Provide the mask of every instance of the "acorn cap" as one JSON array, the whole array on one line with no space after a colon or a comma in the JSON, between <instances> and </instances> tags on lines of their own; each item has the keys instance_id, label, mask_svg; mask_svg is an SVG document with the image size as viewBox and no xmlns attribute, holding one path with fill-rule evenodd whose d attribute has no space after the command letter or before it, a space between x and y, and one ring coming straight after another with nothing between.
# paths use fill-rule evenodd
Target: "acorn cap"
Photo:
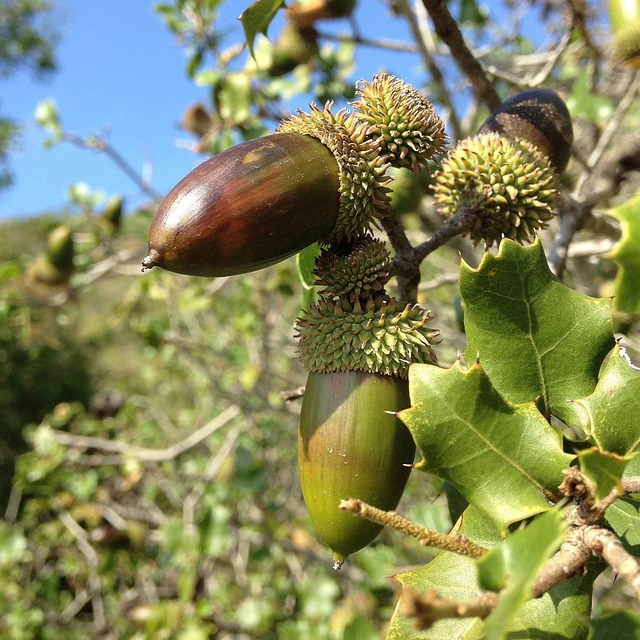
<instances>
[{"instance_id":1,"label":"acorn cap","mask_svg":"<svg viewBox=\"0 0 640 640\"><path fill-rule=\"evenodd\" d=\"M360 100L352 103L358 114L358 119L368 124L366 135L376 143L391 165L397 167L405 167L413 171L417 171L426 166L432 157L443 152L448 142L444 123L435 112L433 105L412 86L393 76L384 73L374 76L371 82L360 81L356 90Z\"/></svg>"},{"instance_id":2,"label":"acorn cap","mask_svg":"<svg viewBox=\"0 0 640 640\"><path fill-rule=\"evenodd\" d=\"M322 287L321 296L327 298L345 296L352 302L359 298L365 298L383 292L384 286L389 278L389 254L383 242L367 234L358 238L352 243L346 243L339 245L333 245L330 250L322 251L316 262L316 267L314 273L316 286Z\"/></svg>"},{"instance_id":3,"label":"acorn cap","mask_svg":"<svg viewBox=\"0 0 640 640\"><path fill-rule=\"evenodd\" d=\"M555 213L559 196L557 175L547 158L531 143L521 140L511 140L494 133L484 133L462 141L449 153L434 176L434 193L436 205L443 216L451 218L461 207L472 206L475 217L468 235L476 243L482 240L489 246L500 241L503 236L522 242L534 240L536 229L544 228Z\"/></svg>"},{"instance_id":4,"label":"acorn cap","mask_svg":"<svg viewBox=\"0 0 640 640\"><path fill-rule=\"evenodd\" d=\"M355 114L343 109L334 114L331 103L327 103L322 111L312 104L309 115L300 111L282 122L278 128L279 133L293 132L314 137L321 141L333 154L339 167L340 187L340 198L338 216L335 227L323 241L328 244L349 241L371 228L377 218L385 214L389 208L389 189L385 185L391 180L385 173L389 166L384 156L379 153L378 147L366 135L366 127L359 122Z\"/></svg>"},{"instance_id":5,"label":"acorn cap","mask_svg":"<svg viewBox=\"0 0 640 640\"><path fill-rule=\"evenodd\" d=\"M533 145L549 158L551 164L559 174L564 172L571 156L573 141L573 129L570 114L564 102L556 92L546 89L531 89L513 96L503 102L479 128L478 134L494 132L514 140L525 140Z\"/></svg>"}]
</instances>

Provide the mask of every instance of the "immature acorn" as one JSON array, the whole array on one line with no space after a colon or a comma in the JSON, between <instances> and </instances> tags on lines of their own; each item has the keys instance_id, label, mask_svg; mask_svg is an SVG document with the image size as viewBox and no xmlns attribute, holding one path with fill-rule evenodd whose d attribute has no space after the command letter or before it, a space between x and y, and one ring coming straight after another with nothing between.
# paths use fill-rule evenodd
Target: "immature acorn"
<instances>
[{"instance_id":1,"label":"immature acorn","mask_svg":"<svg viewBox=\"0 0 640 640\"><path fill-rule=\"evenodd\" d=\"M609 0L609 15L612 29L614 54L617 59L629 66L640 68L640 0Z\"/></svg>"},{"instance_id":2,"label":"immature acorn","mask_svg":"<svg viewBox=\"0 0 640 640\"><path fill-rule=\"evenodd\" d=\"M62 224L53 229L49 234L45 253L39 256L26 272L28 280L50 286L59 286L67 284L74 270L74 260L75 250L72 230L67 224Z\"/></svg>"},{"instance_id":3,"label":"immature acorn","mask_svg":"<svg viewBox=\"0 0 640 640\"><path fill-rule=\"evenodd\" d=\"M275 43L272 50L272 59L267 71L274 78L288 73L300 65L308 62L318 55L319 49L317 40L318 36L317 31L312 27L300 28L288 22L283 29Z\"/></svg>"},{"instance_id":4,"label":"immature acorn","mask_svg":"<svg viewBox=\"0 0 640 640\"><path fill-rule=\"evenodd\" d=\"M401 497L413 463L415 446L410 434L395 413L409 406L407 375L410 362L436 362L431 342L439 333L428 328L429 313L416 306L400 304L387 296L384 286L388 278L388 253L382 242L364 235L352 243L327 249L317 259L316 284L322 288L318 304L307 310L297 325L303 362L309 371L301 412L298 440L298 462L303 496L318 536L333 550L334 568L339 568L347 556L369 544L381 530L379 526L338 509L341 499L357 498L382 509L394 509Z\"/></svg>"}]
</instances>

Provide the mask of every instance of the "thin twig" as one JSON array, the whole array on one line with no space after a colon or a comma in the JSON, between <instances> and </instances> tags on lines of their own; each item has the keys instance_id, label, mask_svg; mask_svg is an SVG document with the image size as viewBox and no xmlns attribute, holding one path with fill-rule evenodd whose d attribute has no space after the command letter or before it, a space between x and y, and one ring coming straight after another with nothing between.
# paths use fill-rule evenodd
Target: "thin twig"
<instances>
[{"instance_id":1,"label":"thin twig","mask_svg":"<svg viewBox=\"0 0 640 640\"><path fill-rule=\"evenodd\" d=\"M339 508L344 511L348 511L356 515L381 525L386 526L417 539L423 545L449 551L474 558L478 558L486 554L488 550L462 536L442 534L434 530L420 526L392 512L382 510L357 499L349 499L340 501Z\"/></svg>"},{"instance_id":2,"label":"thin twig","mask_svg":"<svg viewBox=\"0 0 640 640\"><path fill-rule=\"evenodd\" d=\"M59 507L58 514L61 522L74 537L79 550L85 558L87 564L88 578L88 585L91 598L95 630L99 631L103 629L106 622L104 606L101 591L101 583L98 571L99 565L99 559L97 553L93 547L89 542L85 531L65 509Z\"/></svg>"},{"instance_id":3,"label":"thin twig","mask_svg":"<svg viewBox=\"0 0 640 640\"><path fill-rule=\"evenodd\" d=\"M161 201L164 197L152 187L147 180L128 163L120 153L115 150L105 138L93 137L86 139L73 133L63 132L62 139L80 148L89 149L96 151L105 153L140 189L155 201Z\"/></svg>"},{"instance_id":4,"label":"thin twig","mask_svg":"<svg viewBox=\"0 0 640 640\"><path fill-rule=\"evenodd\" d=\"M112 456L121 462L127 459L134 458L143 462L162 462L171 460L196 446L237 416L240 412L240 407L232 405L220 414L184 439L164 449L150 449L134 446L129 443L109 440L104 438L89 436L84 436L58 431L53 432L55 440L61 444L79 449L94 449L107 452L125 454L118 456ZM112 460L110 464L117 464Z\"/></svg>"}]
</instances>

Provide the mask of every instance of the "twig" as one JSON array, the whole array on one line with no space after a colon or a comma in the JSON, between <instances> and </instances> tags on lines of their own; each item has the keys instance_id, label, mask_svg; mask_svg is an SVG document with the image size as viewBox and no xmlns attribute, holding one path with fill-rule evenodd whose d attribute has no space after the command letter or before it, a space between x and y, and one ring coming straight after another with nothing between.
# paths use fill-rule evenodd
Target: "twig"
<instances>
[{"instance_id":1,"label":"twig","mask_svg":"<svg viewBox=\"0 0 640 640\"><path fill-rule=\"evenodd\" d=\"M186 526L194 526L194 521L195 509L206 488L218 473L224 462L235 446L237 439L246 429L246 427L236 427L229 432L224 442L215 455L209 462L204 472L198 482L193 488L184 500L183 513L183 520Z\"/></svg>"},{"instance_id":2,"label":"twig","mask_svg":"<svg viewBox=\"0 0 640 640\"><path fill-rule=\"evenodd\" d=\"M101 581L98 573L99 561L97 553L89 542L85 531L66 510L62 508L58 508L57 512L61 522L74 537L79 550L85 558L87 564L88 578L88 585L91 598L95 630L99 631L104 628L106 621L104 607L101 592Z\"/></svg>"},{"instance_id":3,"label":"twig","mask_svg":"<svg viewBox=\"0 0 640 640\"><path fill-rule=\"evenodd\" d=\"M164 449L150 449L134 446L129 443L114 441L98 437L77 435L59 431L53 431L55 440L61 444L80 449L94 449L107 452L125 454L111 457L116 458L121 462L110 461L111 464L118 464L129 458L135 458L144 462L162 462L171 460L196 446L237 416L241 412L239 407L232 405L216 417L182 440ZM104 460L98 464L105 464Z\"/></svg>"},{"instance_id":4,"label":"twig","mask_svg":"<svg viewBox=\"0 0 640 640\"><path fill-rule=\"evenodd\" d=\"M629 587L636 598L640 599L640 562L626 551L621 542L613 532L599 525L587 525L579 529L577 533L580 541L609 564L615 573L621 577Z\"/></svg>"},{"instance_id":5,"label":"twig","mask_svg":"<svg viewBox=\"0 0 640 640\"><path fill-rule=\"evenodd\" d=\"M447 618L458 618L478 617L482 619L487 617L497 605L498 595L492 592L485 592L476 598L464 601L450 600L442 597L434 590L430 589L422 593L417 593L410 591L403 592L400 602L400 613L405 617L414 619L417 629L422 630L429 629L436 621Z\"/></svg>"},{"instance_id":6,"label":"twig","mask_svg":"<svg viewBox=\"0 0 640 640\"><path fill-rule=\"evenodd\" d=\"M595 170L603 155L617 131L627 110L633 102L640 83L640 74L631 74L615 112L609 121L589 156L586 162L586 167L580 177L571 197L565 200L567 206L563 208L560 223L560 227L548 258L549 265L552 271L558 278L562 278L563 273L566 266L568 247L577 231L581 228L588 217L599 194L593 188Z\"/></svg>"},{"instance_id":7,"label":"twig","mask_svg":"<svg viewBox=\"0 0 640 640\"><path fill-rule=\"evenodd\" d=\"M492 112L501 104L501 99L482 66L467 46L456 22L449 11L447 5L444 0L422 0L424 5L432 20L437 34L449 48L454 59L469 80L476 94Z\"/></svg>"},{"instance_id":8,"label":"twig","mask_svg":"<svg viewBox=\"0 0 640 640\"><path fill-rule=\"evenodd\" d=\"M340 501L339 508L344 511L348 511L356 515L381 525L387 526L416 539L424 546L429 546L474 558L478 558L487 553L487 549L459 535L443 534L416 524L392 512L382 510L356 499L349 499Z\"/></svg>"},{"instance_id":9,"label":"twig","mask_svg":"<svg viewBox=\"0 0 640 640\"><path fill-rule=\"evenodd\" d=\"M634 476L630 477L623 477L621 482L624 490L626 494L636 493L640 493L640 476Z\"/></svg>"},{"instance_id":10,"label":"twig","mask_svg":"<svg viewBox=\"0 0 640 640\"><path fill-rule=\"evenodd\" d=\"M93 137L85 139L73 133L63 132L62 139L80 148L89 149L96 151L105 153L142 191L156 201L160 201L164 198L159 192L155 191L148 181L129 164L120 153L115 150L105 138Z\"/></svg>"}]
</instances>

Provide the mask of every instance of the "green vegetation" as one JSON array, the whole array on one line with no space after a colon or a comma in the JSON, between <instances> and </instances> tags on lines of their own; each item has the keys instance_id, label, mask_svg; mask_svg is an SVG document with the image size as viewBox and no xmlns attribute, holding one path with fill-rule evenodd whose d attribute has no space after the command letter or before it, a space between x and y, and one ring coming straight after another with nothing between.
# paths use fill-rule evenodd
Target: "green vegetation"
<instances>
[{"instance_id":1,"label":"green vegetation","mask_svg":"<svg viewBox=\"0 0 640 640\"><path fill-rule=\"evenodd\" d=\"M149 639L419 640L441 638L584 638L631 637L638 632L640 489L638 401L640 339L638 197L638 76L609 59L597 16L568 20L552 8L540 20L552 45L538 53L517 20L500 26L473 1L451 3L453 16L425 0L431 23L404 2L393 2L393 19L408 19L426 71L422 91L448 119L452 147L474 133L503 100L534 84L557 90L569 106L575 137L571 162L553 187L561 190L555 217L526 215L516 155L475 166L460 145L446 221L434 200L431 169L443 171L446 163L403 152L393 117L384 122L385 154L420 172L394 168L390 191L395 214L380 208L379 236L393 252L388 264L381 249L368 259L381 273L355 285L344 275L362 268L343 245L320 255L315 245L266 269L232 277L202 278L140 268L157 202L134 212L116 195L106 201L81 184L70 191L70 212L1 224L0 270L0 636L18 640L79 640L89 637ZM366 515L386 528L368 547L359 535L339 573L331 569L331 552L317 537L302 499L296 456L304 370L293 333L302 309L320 299L314 312L336 331L329 313L357 315L374 295L379 309L388 309L384 290L430 310L443 342L433 345L440 366L427 359L408 368L409 406L396 414L408 429L419 453L397 513L375 510L348 495L342 509ZM188 75L211 88L211 104L200 105L194 151L215 153L273 130L293 98L353 100L355 54L365 35L355 31L338 43L324 31L330 8L351 12L353 3L308 2L287 13L279 0L259 0L243 14L243 27L259 65L238 42L228 43L217 13L221 1L176 0L156 10L189 51ZM259 34L275 29L274 15L299 29L318 28L318 44L287 72L272 73L273 46ZM68 134L51 102L36 113L53 153L65 141L104 151L130 169L104 139ZM500 238L500 224L517 233L524 221L539 229L539 239L526 246ZM317 383L309 400L323 407L325 390ZM351 141L370 135L349 121ZM488 251L468 239L488 239L499 245ZM450 37L460 26L471 51ZM385 357L392 361L393 348L370 341ZM354 171L350 186L367 208ZM371 99L381 111L388 108L372 89ZM505 29L499 47L493 47L499 26ZM137 185L153 198L152 189L140 178ZM310 312L297 326L309 331ZM391 319L384 340L394 340ZM373 40L381 51L394 43ZM453 99L460 86L465 100Z\"/></svg>"}]
</instances>

